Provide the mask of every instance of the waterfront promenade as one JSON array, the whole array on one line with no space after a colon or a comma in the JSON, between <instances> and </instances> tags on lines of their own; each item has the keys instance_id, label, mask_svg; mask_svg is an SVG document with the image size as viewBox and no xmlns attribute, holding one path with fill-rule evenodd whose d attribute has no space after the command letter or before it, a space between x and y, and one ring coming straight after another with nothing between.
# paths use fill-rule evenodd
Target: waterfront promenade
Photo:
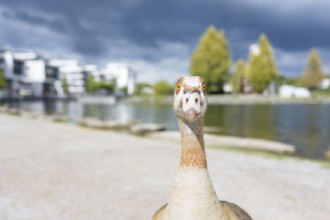
<instances>
[{"instance_id":1,"label":"waterfront promenade","mask_svg":"<svg viewBox=\"0 0 330 220\"><path fill-rule=\"evenodd\" d=\"M57 220L86 219L106 220L111 219L125 220L150 219L156 209L167 201L180 159L180 148L178 144L161 140L137 137L122 133L89 129L69 124L9 116L0 114L0 219L20 220L29 219ZM326 220L330 214L330 169L314 162L292 159L277 159L215 149L207 149L209 171L219 198L237 203L250 213L254 219L279 220L283 219L298 220Z\"/></svg>"}]
</instances>

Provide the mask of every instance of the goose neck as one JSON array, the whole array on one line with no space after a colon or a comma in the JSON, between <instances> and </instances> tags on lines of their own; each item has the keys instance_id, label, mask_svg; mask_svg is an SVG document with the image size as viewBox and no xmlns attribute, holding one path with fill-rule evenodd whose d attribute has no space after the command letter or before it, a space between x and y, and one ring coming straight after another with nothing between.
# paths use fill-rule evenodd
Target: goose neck
<instances>
[{"instance_id":1,"label":"goose neck","mask_svg":"<svg viewBox=\"0 0 330 220\"><path fill-rule=\"evenodd\" d=\"M207 168L207 164L204 146L203 129L203 118L199 118L198 120L193 121L189 121L182 119L178 118L178 122L181 136L181 144L182 150L181 161L180 166L187 167L192 167Z\"/></svg>"}]
</instances>

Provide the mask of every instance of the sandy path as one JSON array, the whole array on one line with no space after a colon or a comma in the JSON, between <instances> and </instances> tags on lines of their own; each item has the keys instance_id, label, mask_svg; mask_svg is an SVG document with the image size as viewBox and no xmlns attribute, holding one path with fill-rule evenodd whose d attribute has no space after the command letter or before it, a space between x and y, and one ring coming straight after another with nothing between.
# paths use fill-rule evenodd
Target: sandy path
<instances>
[{"instance_id":1,"label":"sandy path","mask_svg":"<svg viewBox=\"0 0 330 220\"><path fill-rule=\"evenodd\" d=\"M180 147L173 143L131 136L119 133L98 131L76 127L72 125L30 120L0 115L0 219L20 220L29 219L124 219L149 219L157 208L166 202L176 171L180 156ZM211 149L207 149L210 173L219 198L237 203L249 212L254 219L281 220L328 220L330 215L330 171L315 163L304 161L268 159L256 156Z\"/></svg>"}]
</instances>

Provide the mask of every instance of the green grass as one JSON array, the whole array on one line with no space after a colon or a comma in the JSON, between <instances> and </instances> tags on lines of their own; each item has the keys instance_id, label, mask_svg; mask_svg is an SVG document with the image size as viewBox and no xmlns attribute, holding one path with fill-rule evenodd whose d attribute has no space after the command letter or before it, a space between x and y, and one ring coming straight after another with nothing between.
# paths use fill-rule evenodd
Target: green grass
<instances>
[{"instance_id":1,"label":"green grass","mask_svg":"<svg viewBox=\"0 0 330 220\"><path fill-rule=\"evenodd\" d=\"M330 169L330 161L320 161L320 163L324 168L329 169Z\"/></svg>"},{"instance_id":2,"label":"green grass","mask_svg":"<svg viewBox=\"0 0 330 220\"><path fill-rule=\"evenodd\" d=\"M315 96L317 98L330 98L330 90L318 90L313 92L313 96Z\"/></svg>"}]
</instances>

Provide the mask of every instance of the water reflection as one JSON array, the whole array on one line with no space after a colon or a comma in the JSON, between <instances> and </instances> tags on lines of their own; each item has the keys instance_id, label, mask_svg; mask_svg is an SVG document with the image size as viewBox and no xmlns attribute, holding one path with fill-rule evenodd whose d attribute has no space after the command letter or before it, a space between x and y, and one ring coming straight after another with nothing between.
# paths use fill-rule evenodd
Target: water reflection
<instances>
[{"instance_id":1,"label":"water reflection","mask_svg":"<svg viewBox=\"0 0 330 220\"><path fill-rule=\"evenodd\" d=\"M144 122L148 122L164 124L166 125L168 129L173 129L177 128L176 119L174 113L169 105L160 105L152 104L148 105L144 104L120 103L115 104L117 105L96 105L90 104L84 105L83 110L83 117L92 117L97 118L103 120L111 121L111 120L127 122L128 121L139 120Z\"/></svg>"},{"instance_id":2,"label":"water reflection","mask_svg":"<svg viewBox=\"0 0 330 220\"><path fill-rule=\"evenodd\" d=\"M19 108L24 110L30 112L40 113L50 115L68 115L73 119L77 119L79 115L79 106L76 102L55 100L45 100L43 101L24 101L16 102L12 103L12 107Z\"/></svg>"},{"instance_id":3,"label":"water reflection","mask_svg":"<svg viewBox=\"0 0 330 220\"><path fill-rule=\"evenodd\" d=\"M330 104L316 104L312 105L294 104L282 104L280 105L209 105L205 120L205 126L214 127L218 129L217 134L261 138L279 141L295 145L299 154L307 157L318 158L323 157L324 153L329 146L330 142ZM77 122L80 117L92 117L109 121L113 120L120 121L124 121L139 120L145 122L150 122L164 124L171 130L177 129L177 125L176 118L171 105L138 103L134 104L121 102L114 105L102 105L90 104L84 105L74 102L65 102L61 101L43 102L20 102L17 107L30 111L49 114L56 114L69 115L72 120Z\"/></svg>"},{"instance_id":4,"label":"water reflection","mask_svg":"<svg viewBox=\"0 0 330 220\"><path fill-rule=\"evenodd\" d=\"M298 146L299 145L306 146L303 148L298 148L301 154L321 156L324 152L325 149L329 146L330 140L329 136L330 132L330 119L329 115L330 109L330 105L316 104L318 105L293 105L288 108L288 106L277 106L278 111L280 116L278 123L278 130L280 133L280 137L285 137L281 140L288 142L293 139L294 139Z\"/></svg>"},{"instance_id":5,"label":"water reflection","mask_svg":"<svg viewBox=\"0 0 330 220\"><path fill-rule=\"evenodd\" d=\"M275 125L277 116L273 107L269 105L217 105L212 106L211 104L208 109L205 120L205 125L215 127L220 127L220 134L247 137L257 137L267 139L272 139L273 135L276 131Z\"/></svg>"},{"instance_id":6,"label":"water reflection","mask_svg":"<svg viewBox=\"0 0 330 220\"><path fill-rule=\"evenodd\" d=\"M311 157L323 157L325 151L328 147L330 143L330 104L324 104L306 105L300 104L288 104L284 105L233 105L209 106L205 124L209 126L221 127L219 134L247 137L253 137L274 140L292 144L296 146L299 154Z\"/></svg>"}]
</instances>

